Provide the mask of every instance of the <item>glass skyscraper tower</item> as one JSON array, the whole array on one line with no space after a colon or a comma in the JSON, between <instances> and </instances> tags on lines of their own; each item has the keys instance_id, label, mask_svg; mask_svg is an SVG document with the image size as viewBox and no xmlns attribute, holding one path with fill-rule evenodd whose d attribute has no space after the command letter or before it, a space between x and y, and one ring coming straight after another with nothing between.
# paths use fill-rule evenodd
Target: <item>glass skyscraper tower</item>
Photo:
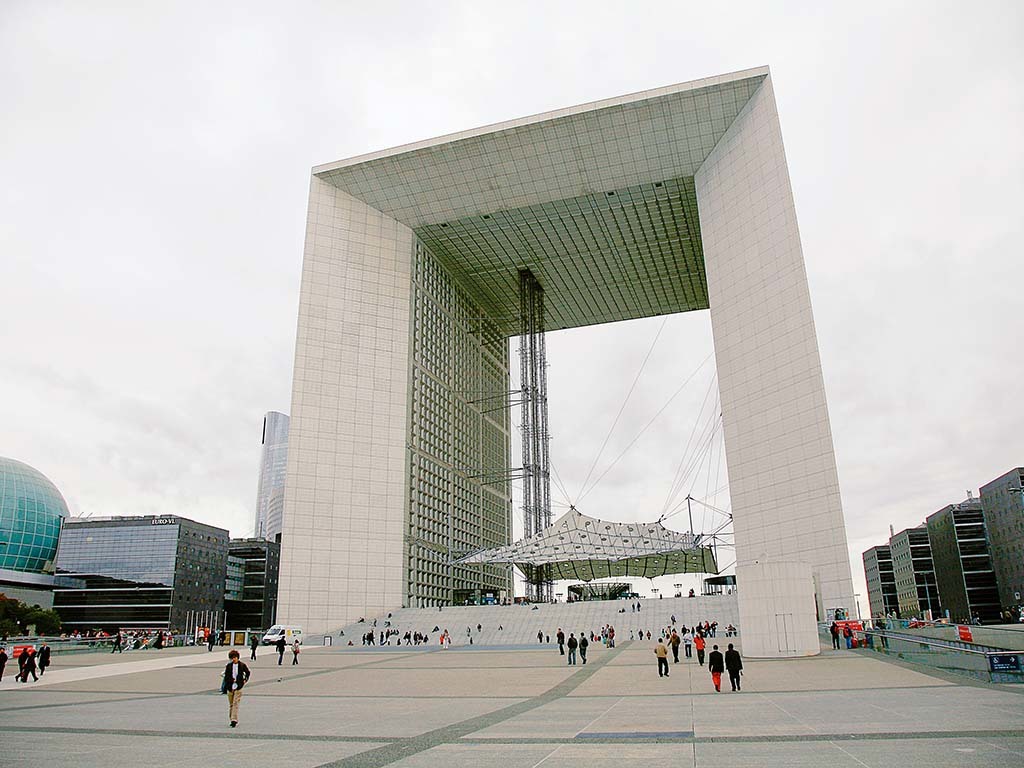
<instances>
[{"instance_id":1,"label":"glass skyscraper tower","mask_svg":"<svg viewBox=\"0 0 1024 768\"><path fill-rule=\"evenodd\" d=\"M282 529L283 493L287 461L289 422L289 416L274 411L265 414L263 427L262 448L255 514L254 537L277 541Z\"/></svg>"}]
</instances>

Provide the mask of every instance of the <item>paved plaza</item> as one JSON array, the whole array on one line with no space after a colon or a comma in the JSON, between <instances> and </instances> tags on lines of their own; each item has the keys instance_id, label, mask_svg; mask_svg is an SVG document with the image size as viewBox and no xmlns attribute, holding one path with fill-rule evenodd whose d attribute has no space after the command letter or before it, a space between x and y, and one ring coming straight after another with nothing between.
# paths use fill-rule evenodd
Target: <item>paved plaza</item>
<instances>
[{"instance_id":1,"label":"paved plaza","mask_svg":"<svg viewBox=\"0 0 1024 768\"><path fill-rule=\"evenodd\" d=\"M819 658L746 662L742 693L714 693L709 674L691 660L672 665L670 678L658 679L651 643L626 642L611 651L593 644L587 666L568 667L555 646L525 647L338 649L307 648L299 666L279 665L272 649L261 649L242 703L239 728L228 728L227 701L218 691L226 650L189 649L55 657L56 665L37 683L17 684L9 664L0 692L5 738L0 765L23 768L181 764L307 768L319 766L501 766L507 768L606 764L608 760L696 766L1004 766L1024 763L1024 686L996 686L953 677L940 677L859 651L824 652Z\"/></svg>"}]
</instances>

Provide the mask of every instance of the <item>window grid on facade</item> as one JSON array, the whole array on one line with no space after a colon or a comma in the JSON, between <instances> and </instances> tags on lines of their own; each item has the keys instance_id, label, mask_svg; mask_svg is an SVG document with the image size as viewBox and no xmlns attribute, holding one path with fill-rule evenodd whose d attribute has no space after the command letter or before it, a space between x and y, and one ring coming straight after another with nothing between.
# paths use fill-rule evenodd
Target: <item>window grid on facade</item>
<instances>
[{"instance_id":1,"label":"window grid on facade","mask_svg":"<svg viewBox=\"0 0 1024 768\"><path fill-rule=\"evenodd\" d=\"M506 406L508 374L507 340L448 275L424 244L415 243L412 301L412 389L409 446L411 451L407 565L408 603L417 606L449 605L457 596L509 590L509 570L500 566L451 566L451 560L467 552L506 543L510 540L510 488L504 478L509 456L509 418Z\"/></svg>"}]
</instances>

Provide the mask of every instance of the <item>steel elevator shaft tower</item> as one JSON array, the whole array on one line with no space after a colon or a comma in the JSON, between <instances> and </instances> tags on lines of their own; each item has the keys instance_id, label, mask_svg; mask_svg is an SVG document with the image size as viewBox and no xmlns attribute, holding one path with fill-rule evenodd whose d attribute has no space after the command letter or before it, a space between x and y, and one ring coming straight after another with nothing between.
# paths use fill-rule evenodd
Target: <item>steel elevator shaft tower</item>
<instances>
[{"instance_id":1,"label":"steel elevator shaft tower","mask_svg":"<svg viewBox=\"0 0 1024 768\"><path fill-rule=\"evenodd\" d=\"M519 270L520 296L520 379L522 403L521 431L522 435L523 494L524 537L532 536L551 524L548 411L543 290L530 270ZM546 577L543 567L526 574L528 582L528 597L536 601L549 601L552 597L552 584Z\"/></svg>"}]
</instances>

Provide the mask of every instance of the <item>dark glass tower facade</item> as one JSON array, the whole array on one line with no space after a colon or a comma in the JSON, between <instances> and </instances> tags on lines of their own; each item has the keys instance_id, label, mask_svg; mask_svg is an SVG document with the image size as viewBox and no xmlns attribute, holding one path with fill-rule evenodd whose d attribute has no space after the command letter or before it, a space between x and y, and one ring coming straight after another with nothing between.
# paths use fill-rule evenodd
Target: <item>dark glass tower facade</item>
<instances>
[{"instance_id":1,"label":"dark glass tower facade","mask_svg":"<svg viewBox=\"0 0 1024 768\"><path fill-rule=\"evenodd\" d=\"M156 628L183 630L188 611L223 612L224 590L228 543L228 531L176 516L146 516L97 519L69 519L65 525L57 555L58 585L54 593L54 604L66 627L79 629Z\"/></svg>"},{"instance_id":2,"label":"dark glass tower facade","mask_svg":"<svg viewBox=\"0 0 1024 768\"><path fill-rule=\"evenodd\" d=\"M1005 608L1021 604L1024 599L1024 489L1024 468L1016 468L981 487L980 493L992 560L998 586L1001 604Z\"/></svg>"},{"instance_id":3,"label":"dark glass tower facade","mask_svg":"<svg viewBox=\"0 0 1024 768\"><path fill-rule=\"evenodd\" d=\"M966 622L975 617L987 622L998 620L1000 606L995 574L992 566L981 504L979 499L969 499L960 503L947 506L928 517L926 521L939 592L941 611L955 621Z\"/></svg>"},{"instance_id":4,"label":"dark glass tower facade","mask_svg":"<svg viewBox=\"0 0 1024 768\"><path fill-rule=\"evenodd\" d=\"M868 590L871 616L875 617L892 615L899 616L899 604L892 557L890 547L886 545L879 545L865 551L862 556Z\"/></svg>"}]
</instances>

